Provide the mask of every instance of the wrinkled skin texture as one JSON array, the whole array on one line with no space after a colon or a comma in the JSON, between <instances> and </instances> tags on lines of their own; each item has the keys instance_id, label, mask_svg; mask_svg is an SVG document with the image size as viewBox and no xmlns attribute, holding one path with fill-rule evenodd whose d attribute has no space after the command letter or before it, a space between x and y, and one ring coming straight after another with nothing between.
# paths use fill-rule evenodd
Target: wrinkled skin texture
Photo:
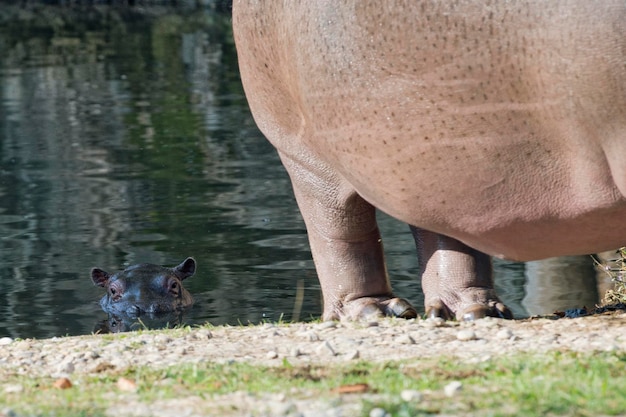
<instances>
[{"instance_id":1,"label":"wrinkled skin texture","mask_svg":"<svg viewBox=\"0 0 626 417\"><path fill-rule=\"evenodd\" d=\"M323 291L325 319L353 319L376 313L410 317L416 314L408 302L394 297L387 275L375 213L376 207L411 225L417 246L427 314L468 320L487 315L511 317L493 290L490 255L521 261L557 256L593 253L626 245L626 4L621 0L598 2L574 0L499 2L468 1L290 1L234 0L233 23L242 80L255 121L274 146L291 177L295 195L307 227L312 252Z\"/></svg>"},{"instance_id":2,"label":"wrinkled skin texture","mask_svg":"<svg viewBox=\"0 0 626 417\"><path fill-rule=\"evenodd\" d=\"M140 264L134 265L112 275L99 268L92 268L91 277L95 285L105 288L107 292L100 301L101 308L112 315L119 323L120 317L133 318L148 314L152 316L181 310L194 304L191 294L183 287L182 281L192 276L196 269L196 261L192 258L188 258L173 269L152 264Z\"/></svg>"}]
</instances>

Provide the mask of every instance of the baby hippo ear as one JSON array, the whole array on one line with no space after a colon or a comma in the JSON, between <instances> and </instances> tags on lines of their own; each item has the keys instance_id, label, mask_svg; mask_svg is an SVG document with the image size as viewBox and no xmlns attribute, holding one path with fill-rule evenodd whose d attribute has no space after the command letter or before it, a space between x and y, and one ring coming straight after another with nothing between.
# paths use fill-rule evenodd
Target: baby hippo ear
<instances>
[{"instance_id":1,"label":"baby hippo ear","mask_svg":"<svg viewBox=\"0 0 626 417\"><path fill-rule=\"evenodd\" d=\"M92 268L91 273L91 278L94 284L101 287L105 287L108 283L110 275L105 271L98 268Z\"/></svg>"},{"instance_id":2,"label":"baby hippo ear","mask_svg":"<svg viewBox=\"0 0 626 417\"><path fill-rule=\"evenodd\" d=\"M180 264L173 269L174 273L182 280L190 277L194 275L196 268L196 262L193 258L189 257Z\"/></svg>"}]
</instances>

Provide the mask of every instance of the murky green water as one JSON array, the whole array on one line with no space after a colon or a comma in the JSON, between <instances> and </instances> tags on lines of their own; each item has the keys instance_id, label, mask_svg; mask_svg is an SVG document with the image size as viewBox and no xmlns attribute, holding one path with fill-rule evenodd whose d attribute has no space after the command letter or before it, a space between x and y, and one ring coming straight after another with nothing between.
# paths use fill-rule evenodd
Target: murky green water
<instances>
[{"instance_id":1,"label":"murky green water","mask_svg":"<svg viewBox=\"0 0 626 417\"><path fill-rule=\"evenodd\" d=\"M305 297L300 320L321 314L321 297L302 222L293 199L289 181L272 147L265 141L253 123L239 82L229 16L209 10L180 13L107 8L74 10L52 8L12 9L0 8L0 280L0 337L46 337L90 333L105 316L97 303L103 291L92 284L88 273L93 265L111 271L142 261L174 266L188 256L195 256L200 270L186 283L197 303L183 318L185 323L243 323L292 318L296 288L303 284ZM412 279L417 267L409 229L387 217L381 218L390 270L396 291L422 308L419 285ZM522 264L496 263L497 278L503 297L519 317L528 314L523 304L526 267ZM595 301L593 270L586 266L577 267L572 279L562 276L563 265L553 268L570 289L561 299L572 307ZM551 309L551 300L540 308Z\"/></svg>"}]
</instances>

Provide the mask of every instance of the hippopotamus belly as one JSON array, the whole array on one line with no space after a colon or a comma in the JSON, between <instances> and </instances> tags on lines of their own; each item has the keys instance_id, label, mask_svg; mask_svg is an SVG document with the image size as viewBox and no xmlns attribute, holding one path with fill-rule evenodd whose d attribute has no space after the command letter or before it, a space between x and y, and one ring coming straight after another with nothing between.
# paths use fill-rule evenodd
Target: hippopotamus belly
<instances>
[{"instance_id":1,"label":"hippopotamus belly","mask_svg":"<svg viewBox=\"0 0 626 417\"><path fill-rule=\"evenodd\" d=\"M455 292L474 292L470 302L442 302L441 290L425 290L427 300L458 313L471 304L493 304L494 296L478 297L471 288L490 288L491 284L477 275L490 275L478 252L525 261L566 254L582 254L614 248L626 244L626 4L620 0L597 3L570 0L549 2L420 2L323 1L290 3L284 10L278 3L239 1L234 4L234 28L243 83L256 122L277 149L290 175L307 228L325 299L325 308L334 310L328 317L342 316L346 302L372 296L390 298L373 214L373 206L413 226L420 254L422 282L434 270ZM463 260L454 262L460 252Z\"/></svg>"}]
</instances>

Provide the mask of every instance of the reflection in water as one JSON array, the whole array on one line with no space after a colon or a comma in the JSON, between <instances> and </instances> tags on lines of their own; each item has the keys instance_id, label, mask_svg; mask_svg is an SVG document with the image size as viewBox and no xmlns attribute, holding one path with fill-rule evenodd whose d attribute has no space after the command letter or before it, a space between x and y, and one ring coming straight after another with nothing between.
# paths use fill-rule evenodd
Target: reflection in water
<instances>
[{"instance_id":1,"label":"reflection in water","mask_svg":"<svg viewBox=\"0 0 626 417\"><path fill-rule=\"evenodd\" d=\"M3 8L0 14L0 279L0 336L39 337L90 333L99 319L117 328L136 325L105 317L97 303L102 293L90 281L89 270L95 265L111 269L135 263L173 264L190 255L198 260L198 273L187 285L197 304L185 314L184 323L242 323L291 318L297 282L304 280L304 303L300 318L320 315L321 304L319 288L308 248L304 227L292 196L289 181L273 149L258 132L249 113L239 80L230 26L230 16L203 10L185 13L139 13L130 9L97 8L75 11L44 7L29 9ZM397 294L421 304L419 285L413 279L417 269L409 228L381 215L388 261ZM495 267L501 294L519 317L527 314L520 303L524 295L524 265L499 262Z\"/></svg>"},{"instance_id":2,"label":"reflection in water","mask_svg":"<svg viewBox=\"0 0 626 417\"><path fill-rule=\"evenodd\" d=\"M148 314L133 318L133 317L108 314L107 318L97 321L91 332L99 334L118 333L146 329L157 329L172 328L186 323L183 311L178 311L162 314Z\"/></svg>"},{"instance_id":3,"label":"reflection in water","mask_svg":"<svg viewBox=\"0 0 626 417\"><path fill-rule=\"evenodd\" d=\"M572 299L579 301L576 307L592 309L598 301L600 289L595 278L595 270L589 256L570 256L568 257L555 258L539 261L526 263L526 296L522 303L530 315L552 314L555 310L562 311L572 308Z\"/></svg>"}]
</instances>

